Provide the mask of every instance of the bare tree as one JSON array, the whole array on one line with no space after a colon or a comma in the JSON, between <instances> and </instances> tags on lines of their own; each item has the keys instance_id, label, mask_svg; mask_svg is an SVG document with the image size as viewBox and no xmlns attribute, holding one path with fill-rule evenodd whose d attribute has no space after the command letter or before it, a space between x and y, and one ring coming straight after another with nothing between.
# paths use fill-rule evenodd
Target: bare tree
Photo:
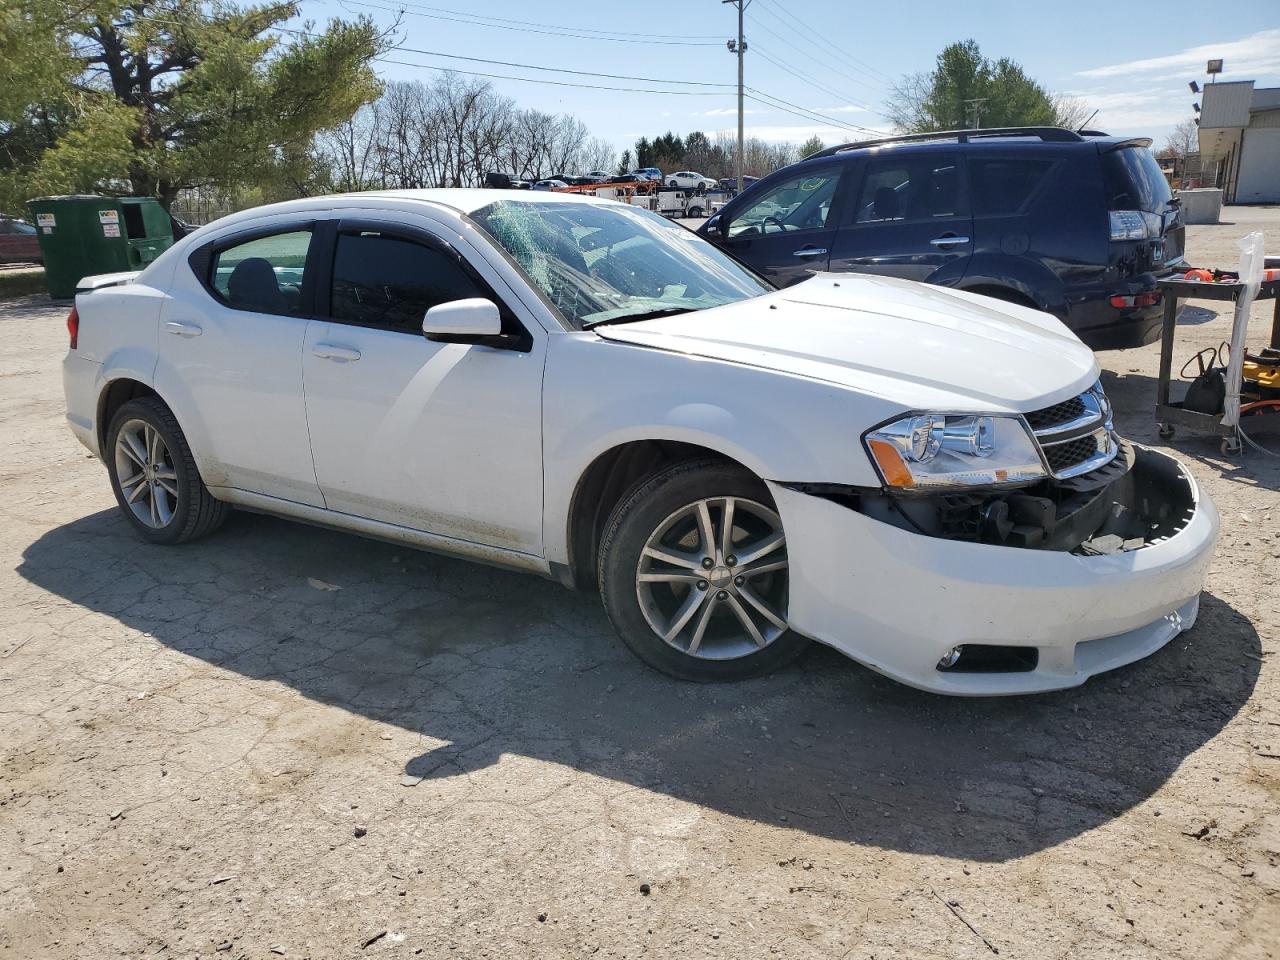
<instances>
[{"instance_id":1,"label":"bare tree","mask_svg":"<svg viewBox=\"0 0 1280 960\"><path fill-rule=\"evenodd\" d=\"M1071 130L1078 130L1082 128L1089 122L1096 111L1082 98L1064 94L1051 94L1050 99L1054 112L1056 126Z\"/></svg>"},{"instance_id":2,"label":"bare tree","mask_svg":"<svg viewBox=\"0 0 1280 960\"><path fill-rule=\"evenodd\" d=\"M1159 156L1168 156L1185 157L1189 155L1199 153L1198 126L1192 118L1187 118L1176 125L1166 139L1164 144L1159 152Z\"/></svg>"},{"instance_id":3,"label":"bare tree","mask_svg":"<svg viewBox=\"0 0 1280 960\"><path fill-rule=\"evenodd\" d=\"M618 156L613 144L609 141L598 137L592 137L581 145L578 157L578 162L582 171L600 170L608 172L616 166Z\"/></svg>"},{"instance_id":4,"label":"bare tree","mask_svg":"<svg viewBox=\"0 0 1280 960\"><path fill-rule=\"evenodd\" d=\"M905 75L891 86L890 96L886 102L887 116L896 130L903 133L915 131L926 127L931 121L927 106L932 90L933 82L931 74L923 72Z\"/></svg>"}]
</instances>

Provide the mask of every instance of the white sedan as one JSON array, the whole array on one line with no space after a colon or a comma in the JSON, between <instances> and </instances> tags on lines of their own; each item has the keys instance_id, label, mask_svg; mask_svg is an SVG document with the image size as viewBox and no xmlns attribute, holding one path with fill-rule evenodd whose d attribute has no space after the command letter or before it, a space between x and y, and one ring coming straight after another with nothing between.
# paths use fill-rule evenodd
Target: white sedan
<instances>
[{"instance_id":1,"label":"white sedan","mask_svg":"<svg viewBox=\"0 0 1280 960\"><path fill-rule=\"evenodd\" d=\"M645 662L683 679L720 680L763 674L791 661L813 637L902 682L949 694L1001 694L1061 688L1150 654L1193 623L1218 524L1215 508L1178 461L1117 438L1092 354L1051 315L965 293L881 277L820 275L780 292L686 229L636 207L574 195L434 189L305 199L234 214L178 242L142 272L85 279L68 322L71 342L64 364L68 422L81 441L104 461L121 511L143 540L172 545L212 533L234 505L533 573L599 592L618 635Z\"/></svg>"},{"instance_id":2,"label":"white sedan","mask_svg":"<svg viewBox=\"0 0 1280 960\"><path fill-rule=\"evenodd\" d=\"M668 187L683 189L703 191L717 189L719 185L717 180L692 171L682 171L671 173L666 175L665 181Z\"/></svg>"}]
</instances>

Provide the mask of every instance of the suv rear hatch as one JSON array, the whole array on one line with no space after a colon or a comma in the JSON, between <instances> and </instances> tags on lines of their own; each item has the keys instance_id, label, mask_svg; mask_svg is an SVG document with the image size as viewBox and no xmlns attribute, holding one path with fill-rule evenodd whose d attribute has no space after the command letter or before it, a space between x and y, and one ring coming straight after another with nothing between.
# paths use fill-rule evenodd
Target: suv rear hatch
<instances>
[{"instance_id":1,"label":"suv rear hatch","mask_svg":"<svg viewBox=\"0 0 1280 960\"><path fill-rule=\"evenodd\" d=\"M1152 141L1144 137L1100 144L1103 176L1108 205L1113 262L1119 267L1122 277L1145 273L1164 274L1183 261L1185 229L1180 207L1149 148Z\"/></svg>"}]
</instances>

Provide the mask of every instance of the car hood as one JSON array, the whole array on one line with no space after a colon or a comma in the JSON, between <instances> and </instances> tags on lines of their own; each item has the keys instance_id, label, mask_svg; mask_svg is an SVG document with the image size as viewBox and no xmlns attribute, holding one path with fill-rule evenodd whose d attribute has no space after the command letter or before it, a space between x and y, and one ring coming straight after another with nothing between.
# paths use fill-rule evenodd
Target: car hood
<instances>
[{"instance_id":1,"label":"car hood","mask_svg":"<svg viewBox=\"0 0 1280 960\"><path fill-rule=\"evenodd\" d=\"M1098 366L1092 352L1053 316L1036 310L941 287L884 277L824 273L784 290L742 302L682 315L595 328L594 333L612 341L776 370L786 374L827 381L901 403L907 409L1027 412L1079 394L1098 378Z\"/></svg>"}]
</instances>

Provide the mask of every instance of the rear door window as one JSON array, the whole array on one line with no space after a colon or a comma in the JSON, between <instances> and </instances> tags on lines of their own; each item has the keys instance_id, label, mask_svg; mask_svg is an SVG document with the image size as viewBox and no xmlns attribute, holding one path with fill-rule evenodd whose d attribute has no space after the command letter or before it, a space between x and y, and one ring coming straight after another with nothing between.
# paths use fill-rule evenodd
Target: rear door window
<instances>
[{"instance_id":1,"label":"rear door window","mask_svg":"<svg viewBox=\"0 0 1280 960\"><path fill-rule=\"evenodd\" d=\"M915 221L954 217L962 213L963 199L960 195L957 161L953 155L932 155L925 157L901 158L876 161L869 164L854 212L854 223L875 223L897 221Z\"/></svg>"},{"instance_id":2,"label":"rear door window","mask_svg":"<svg viewBox=\"0 0 1280 960\"><path fill-rule=\"evenodd\" d=\"M242 243L222 248L214 254L210 268L209 283L216 295L227 305L233 308L261 313L298 316L302 311L302 291L307 257L312 235L310 229L260 236Z\"/></svg>"},{"instance_id":3,"label":"rear door window","mask_svg":"<svg viewBox=\"0 0 1280 960\"><path fill-rule=\"evenodd\" d=\"M994 215L1011 215L1021 212L1054 165L1053 160L1015 157L997 158L971 158L967 164L970 180L972 209L975 216Z\"/></svg>"}]
</instances>

